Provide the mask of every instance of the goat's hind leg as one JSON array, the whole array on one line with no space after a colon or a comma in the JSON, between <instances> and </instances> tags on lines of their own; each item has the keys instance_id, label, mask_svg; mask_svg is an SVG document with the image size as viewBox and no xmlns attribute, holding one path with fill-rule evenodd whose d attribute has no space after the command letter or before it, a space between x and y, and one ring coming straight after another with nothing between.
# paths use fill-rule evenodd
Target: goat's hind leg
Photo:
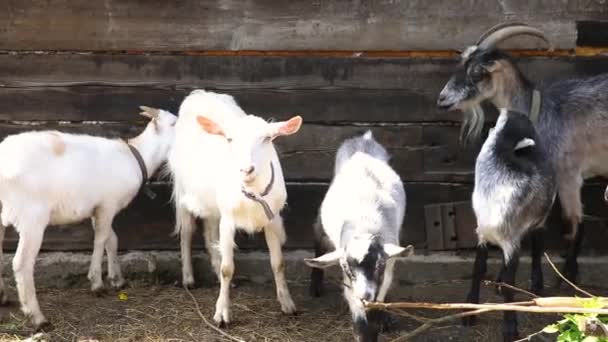
<instances>
[{"instance_id":1,"label":"goat's hind leg","mask_svg":"<svg viewBox=\"0 0 608 342\"><path fill-rule=\"evenodd\" d=\"M565 224L569 225L569 232L564 236L568 242L567 254L565 262L562 268L562 274L572 282L576 282L578 274L578 264L577 260L581 247L584 235L584 228L581 224L582 220L582 205L580 192L583 180L579 175L568 180L559 182L560 186L558 190L558 194ZM556 286L561 285L561 278L557 278Z\"/></svg>"},{"instance_id":2,"label":"goat's hind leg","mask_svg":"<svg viewBox=\"0 0 608 342\"><path fill-rule=\"evenodd\" d=\"M296 314L296 308L289 291L284 272L285 266L282 251L282 246L286 239L282 218L280 216L276 216L264 229L265 236L270 255L272 269L274 274L277 297L283 312L287 314Z\"/></svg>"},{"instance_id":3,"label":"goat's hind leg","mask_svg":"<svg viewBox=\"0 0 608 342\"><path fill-rule=\"evenodd\" d=\"M46 319L42 313L37 299L34 278L34 270L36 259L42 243L46 223L36 224L27 223L18 227L19 235L19 243L13 261L13 267L21 308L24 314L29 317L36 330L51 330L52 326Z\"/></svg>"},{"instance_id":4,"label":"goat's hind leg","mask_svg":"<svg viewBox=\"0 0 608 342\"><path fill-rule=\"evenodd\" d=\"M487 265L488 251L486 245L479 245L476 250L476 256L473 271L470 290L467 296L467 302L476 304L479 303L479 297L481 282L485 275L487 271ZM469 317L464 317L462 321L463 325L469 326L474 324L476 319L475 316L467 316Z\"/></svg>"},{"instance_id":5,"label":"goat's hind leg","mask_svg":"<svg viewBox=\"0 0 608 342\"><path fill-rule=\"evenodd\" d=\"M182 283L181 285L189 288L193 288L195 283L193 273L192 258L191 254L192 236L196 227L195 217L184 208L177 205L176 212L176 229L180 234L180 247L182 266Z\"/></svg>"},{"instance_id":6,"label":"goat's hind leg","mask_svg":"<svg viewBox=\"0 0 608 342\"><path fill-rule=\"evenodd\" d=\"M518 339L518 328L516 312L510 311L505 311L503 321L503 338L504 342L511 342ZM518 252L515 252L508 261L504 261L505 270L503 277L504 283L514 287L516 274L519 263L519 256ZM504 303L509 303L514 301L514 290L505 287L502 291L503 293Z\"/></svg>"}]
</instances>

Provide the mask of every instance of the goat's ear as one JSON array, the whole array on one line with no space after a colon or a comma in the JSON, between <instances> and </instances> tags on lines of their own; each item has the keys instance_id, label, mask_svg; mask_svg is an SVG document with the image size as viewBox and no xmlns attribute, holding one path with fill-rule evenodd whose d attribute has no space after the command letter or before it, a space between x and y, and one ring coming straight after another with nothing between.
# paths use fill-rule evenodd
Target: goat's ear
<instances>
[{"instance_id":1,"label":"goat's ear","mask_svg":"<svg viewBox=\"0 0 608 342\"><path fill-rule=\"evenodd\" d=\"M215 122L214 121L203 116L197 116L197 119L196 117L198 123L205 132L216 135L225 136L225 134L222 128Z\"/></svg>"},{"instance_id":2,"label":"goat's ear","mask_svg":"<svg viewBox=\"0 0 608 342\"><path fill-rule=\"evenodd\" d=\"M414 253L414 249L412 245L408 245L407 247L402 247L398 245L390 243L385 243L383 246L385 252L388 256L388 258L402 257L406 257L410 256Z\"/></svg>"},{"instance_id":3,"label":"goat's ear","mask_svg":"<svg viewBox=\"0 0 608 342\"><path fill-rule=\"evenodd\" d=\"M530 138L523 138L525 139L521 139L516 145L515 144L514 151L528 147L533 146L537 145L536 144L534 140Z\"/></svg>"},{"instance_id":4,"label":"goat's ear","mask_svg":"<svg viewBox=\"0 0 608 342\"><path fill-rule=\"evenodd\" d=\"M302 124L303 120L301 116L294 116L288 120L274 123L271 123L271 132L270 134L273 139L278 136L285 136L295 134L300 128Z\"/></svg>"},{"instance_id":5,"label":"goat's ear","mask_svg":"<svg viewBox=\"0 0 608 342\"><path fill-rule=\"evenodd\" d=\"M159 109L145 106L141 105L143 106L139 106L142 112L140 112L140 115L153 119L157 118L160 112L160 110Z\"/></svg>"},{"instance_id":6,"label":"goat's ear","mask_svg":"<svg viewBox=\"0 0 608 342\"><path fill-rule=\"evenodd\" d=\"M338 264L340 258L342 254L342 250L336 250L325 254L316 258L307 258L303 260L309 267L322 269Z\"/></svg>"}]
</instances>

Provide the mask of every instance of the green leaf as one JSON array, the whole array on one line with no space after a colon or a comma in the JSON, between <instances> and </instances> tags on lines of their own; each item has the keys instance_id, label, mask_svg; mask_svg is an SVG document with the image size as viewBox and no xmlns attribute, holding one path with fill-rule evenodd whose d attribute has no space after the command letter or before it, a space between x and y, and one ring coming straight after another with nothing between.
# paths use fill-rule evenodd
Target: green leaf
<instances>
[{"instance_id":1,"label":"green leaf","mask_svg":"<svg viewBox=\"0 0 608 342\"><path fill-rule=\"evenodd\" d=\"M544 333L553 334L558 332L559 330L558 325L556 324L552 324L547 326L542 330Z\"/></svg>"}]
</instances>

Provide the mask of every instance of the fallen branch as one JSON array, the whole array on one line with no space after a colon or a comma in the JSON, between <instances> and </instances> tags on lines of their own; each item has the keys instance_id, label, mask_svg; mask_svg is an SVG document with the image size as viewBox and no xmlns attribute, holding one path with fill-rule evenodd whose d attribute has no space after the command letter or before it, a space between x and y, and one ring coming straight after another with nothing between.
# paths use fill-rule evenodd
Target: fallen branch
<instances>
[{"instance_id":1,"label":"fallen branch","mask_svg":"<svg viewBox=\"0 0 608 342\"><path fill-rule=\"evenodd\" d=\"M489 311L511 311L541 313L568 313L591 314L601 314L608 315L608 309L597 309L578 307L555 306L550 304L555 299L560 301L565 297L549 297L538 300L542 298L527 302L498 304L490 303L481 304L465 303L447 303L443 304L429 303L415 303L407 302L393 303L365 302L366 309L379 309L383 310L404 309L424 309L447 310L474 310L483 309ZM546 306L540 306L536 303L547 303Z\"/></svg>"},{"instance_id":2,"label":"fallen branch","mask_svg":"<svg viewBox=\"0 0 608 342\"><path fill-rule=\"evenodd\" d=\"M414 330L405 335L403 335L397 338L392 340L391 342L405 341L412 338L429 329L434 325L462 318L464 317L476 315L490 311L486 309L479 309L477 310L469 311L456 314L450 315L435 319L431 319Z\"/></svg>"},{"instance_id":3,"label":"fallen branch","mask_svg":"<svg viewBox=\"0 0 608 342\"><path fill-rule=\"evenodd\" d=\"M496 282L488 280L484 280L484 285L492 285L498 287L504 287L512 290L518 292L525 294L533 298L538 298L540 297L535 294L530 292L511 285L507 284L503 282Z\"/></svg>"},{"instance_id":4,"label":"fallen branch","mask_svg":"<svg viewBox=\"0 0 608 342\"><path fill-rule=\"evenodd\" d=\"M220 329L208 321L201 311L197 301L193 294L192 294L186 286L184 286L184 288L186 292L191 298L194 303L195 307L196 310L199 316L208 327L222 335L230 340L238 342L245 342L245 341L237 337L231 335Z\"/></svg>"},{"instance_id":5,"label":"fallen branch","mask_svg":"<svg viewBox=\"0 0 608 342\"><path fill-rule=\"evenodd\" d=\"M546 252L545 251L544 255L550 265L559 277L567 283L577 291L586 295L589 297L597 297L592 294L580 288L573 283L569 280L559 271Z\"/></svg>"}]
</instances>

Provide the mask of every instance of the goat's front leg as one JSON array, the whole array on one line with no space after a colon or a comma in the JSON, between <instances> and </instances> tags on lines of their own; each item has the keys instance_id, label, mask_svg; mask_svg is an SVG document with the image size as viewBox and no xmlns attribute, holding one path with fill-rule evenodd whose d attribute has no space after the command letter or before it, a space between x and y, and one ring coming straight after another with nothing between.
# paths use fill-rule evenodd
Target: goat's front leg
<instances>
[{"instance_id":1,"label":"goat's front leg","mask_svg":"<svg viewBox=\"0 0 608 342\"><path fill-rule=\"evenodd\" d=\"M100 207L95 212L92 222L94 230L94 245L88 277L91 283L91 290L96 294L103 292L102 268L104 249L105 249L112 230L113 211Z\"/></svg>"},{"instance_id":2,"label":"goat's front leg","mask_svg":"<svg viewBox=\"0 0 608 342\"><path fill-rule=\"evenodd\" d=\"M518 328L516 312L510 311L504 311L503 330L503 338L504 342L511 342L518 339ZM513 286L515 285L515 279L517 270L519 263L519 256L518 252L515 252L509 261L504 261L505 271L503 274L503 279L504 283ZM502 289L504 303L509 303L514 301L514 290L507 288Z\"/></svg>"},{"instance_id":3,"label":"goat's front leg","mask_svg":"<svg viewBox=\"0 0 608 342\"><path fill-rule=\"evenodd\" d=\"M234 272L234 249L235 245L234 241L235 233L235 225L232 219L224 217L220 218L219 233L219 245L221 261L220 266L220 271L221 275L220 282L220 292L216 304L216 311L214 317L214 321L221 327L230 323L230 288L231 282Z\"/></svg>"},{"instance_id":4,"label":"goat's front leg","mask_svg":"<svg viewBox=\"0 0 608 342\"><path fill-rule=\"evenodd\" d=\"M296 307L291 297L285 277L284 270L285 266L282 251L282 246L286 239L282 218L278 215L265 227L264 232L269 251L271 264L274 275L277 297L283 312L287 314L296 314Z\"/></svg>"},{"instance_id":5,"label":"goat's front leg","mask_svg":"<svg viewBox=\"0 0 608 342\"><path fill-rule=\"evenodd\" d=\"M467 297L467 302L476 304L479 303L479 297L481 282L485 275L487 270L487 265L488 251L486 245L478 245L476 252L476 256L474 265L470 291ZM469 316L463 318L462 323L465 325L473 325L475 322L475 316Z\"/></svg>"},{"instance_id":6,"label":"goat's front leg","mask_svg":"<svg viewBox=\"0 0 608 342\"><path fill-rule=\"evenodd\" d=\"M220 266L221 262L217 244L218 244L219 234L219 220L214 217L204 218L204 236L206 247L214 273L215 273L219 282L221 282L221 277Z\"/></svg>"},{"instance_id":7,"label":"goat's front leg","mask_svg":"<svg viewBox=\"0 0 608 342\"><path fill-rule=\"evenodd\" d=\"M29 317L36 330L50 330L52 327L41 312L37 298L34 280L34 269L36 258L40 249L46 225L46 224L29 224L18 227L19 235L19 243L13 261L13 267L16 284L22 311L25 315Z\"/></svg>"},{"instance_id":8,"label":"goat's front leg","mask_svg":"<svg viewBox=\"0 0 608 342\"><path fill-rule=\"evenodd\" d=\"M124 286L125 282L124 278L122 274L120 264L117 255L118 243L118 239L114 230L110 227L108 239L105 247L107 256L108 270L108 278L113 288L118 289L122 288Z\"/></svg>"},{"instance_id":9,"label":"goat's front leg","mask_svg":"<svg viewBox=\"0 0 608 342\"><path fill-rule=\"evenodd\" d=\"M531 291L537 295L541 295L544 285L542 266L541 258L544 251L544 229L537 229L531 232L531 257L532 261L531 274Z\"/></svg>"}]
</instances>

